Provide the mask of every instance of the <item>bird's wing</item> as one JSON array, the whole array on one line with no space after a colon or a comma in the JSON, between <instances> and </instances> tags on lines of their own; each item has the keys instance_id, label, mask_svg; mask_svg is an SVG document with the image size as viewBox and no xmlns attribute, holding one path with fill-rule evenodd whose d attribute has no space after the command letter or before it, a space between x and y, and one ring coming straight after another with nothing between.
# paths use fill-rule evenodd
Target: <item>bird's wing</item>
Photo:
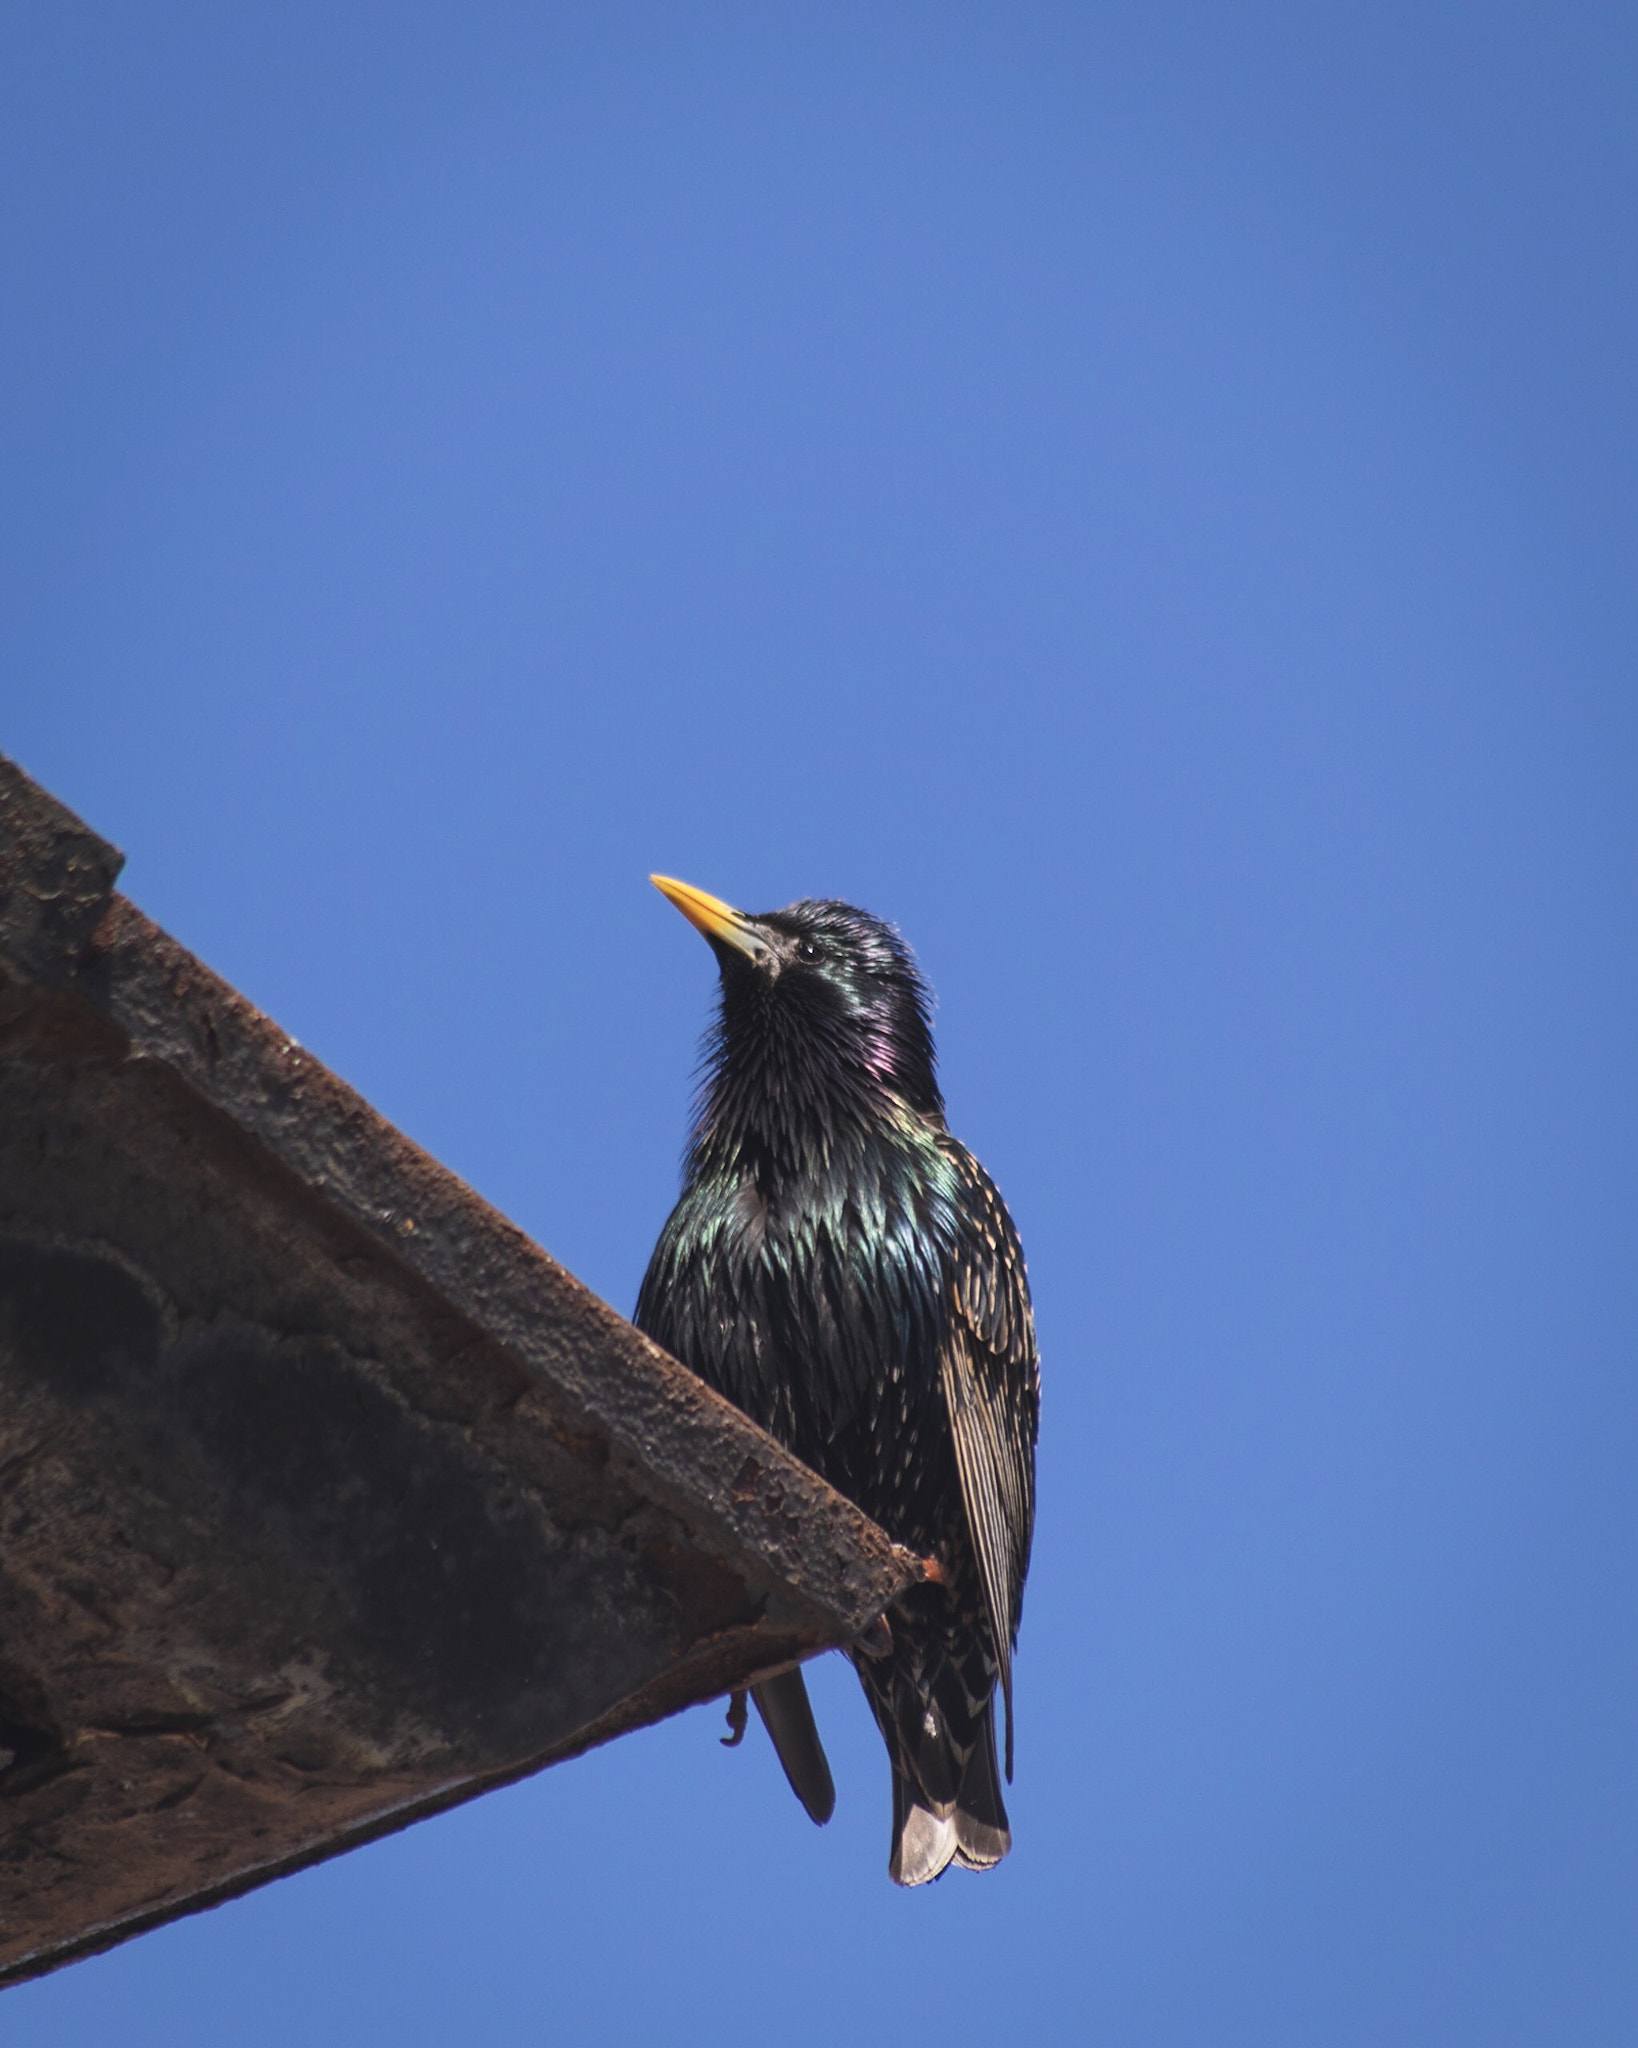
<instances>
[{"instance_id":1,"label":"bird's wing","mask_svg":"<svg viewBox=\"0 0 1638 2048\"><path fill-rule=\"evenodd\" d=\"M813 1823L822 1826L831 1819L835 1803L834 1784L800 1667L751 1687L752 1695L789 1783Z\"/></svg>"},{"instance_id":2,"label":"bird's wing","mask_svg":"<svg viewBox=\"0 0 1638 2048\"><path fill-rule=\"evenodd\" d=\"M960 1180L964 1223L952 1273L951 1312L940 1356L941 1380L950 1421L963 1500L992 1629L1007 1714L1006 1771L1012 1776L1012 1721L1011 1655L1018 1627L1033 1530L1039 1388L1037 1352L1025 1265L1018 1236L998 1191L971 1154L949 1140L949 1153Z\"/></svg>"}]
</instances>

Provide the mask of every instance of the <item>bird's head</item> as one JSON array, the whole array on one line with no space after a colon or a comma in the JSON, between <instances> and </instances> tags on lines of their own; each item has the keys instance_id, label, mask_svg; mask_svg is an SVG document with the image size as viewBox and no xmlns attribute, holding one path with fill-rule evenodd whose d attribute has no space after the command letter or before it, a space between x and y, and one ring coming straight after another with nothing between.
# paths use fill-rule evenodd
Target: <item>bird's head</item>
<instances>
[{"instance_id":1,"label":"bird's head","mask_svg":"<svg viewBox=\"0 0 1638 2048\"><path fill-rule=\"evenodd\" d=\"M719 963L722 1017L710 1053L710 1080L727 1095L781 1094L792 1109L844 1111L849 1103L894 1098L923 1115L942 1116L929 1014L930 994L907 945L894 928L868 913L839 901L804 899L782 909L748 916L708 893L667 877L653 876L655 885L708 941Z\"/></svg>"}]
</instances>

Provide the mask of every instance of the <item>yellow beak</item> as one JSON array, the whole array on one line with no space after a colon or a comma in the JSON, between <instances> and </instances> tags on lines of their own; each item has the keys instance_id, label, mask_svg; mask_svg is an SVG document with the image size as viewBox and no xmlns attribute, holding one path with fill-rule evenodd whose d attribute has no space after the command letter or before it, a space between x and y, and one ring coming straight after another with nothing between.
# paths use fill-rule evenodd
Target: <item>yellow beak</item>
<instances>
[{"instance_id":1,"label":"yellow beak","mask_svg":"<svg viewBox=\"0 0 1638 2048\"><path fill-rule=\"evenodd\" d=\"M729 946L755 962L765 958L771 950L767 936L755 922L719 898L674 878L656 874L650 876L651 882L710 943Z\"/></svg>"}]
</instances>

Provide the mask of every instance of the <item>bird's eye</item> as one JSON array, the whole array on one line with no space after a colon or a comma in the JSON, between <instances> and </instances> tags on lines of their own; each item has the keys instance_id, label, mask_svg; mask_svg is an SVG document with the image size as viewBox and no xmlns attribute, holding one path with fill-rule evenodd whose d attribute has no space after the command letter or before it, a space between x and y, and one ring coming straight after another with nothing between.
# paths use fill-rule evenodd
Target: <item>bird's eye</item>
<instances>
[{"instance_id":1,"label":"bird's eye","mask_svg":"<svg viewBox=\"0 0 1638 2048\"><path fill-rule=\"evenodd\" d=\"M818 943L811 938L802 938L796 948L796 958L805 964L814 964L822 958L822 950Z\"/></svg>"}]
</instances>

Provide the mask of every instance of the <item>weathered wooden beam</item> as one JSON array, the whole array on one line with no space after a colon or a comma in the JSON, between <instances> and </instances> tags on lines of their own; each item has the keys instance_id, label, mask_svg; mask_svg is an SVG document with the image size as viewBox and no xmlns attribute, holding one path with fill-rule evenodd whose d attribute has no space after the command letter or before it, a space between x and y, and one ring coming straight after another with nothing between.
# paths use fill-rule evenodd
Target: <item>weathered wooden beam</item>
<instances>
[{"instance_id":1,"label":"weathered wooden beam","mask_svg":"<svg viewBox=\"0 0 1638 2048\"><path fill-rule=\"evenodd\" d=\"M920 1569L863 1516L635 1330L113 890L121 856L9 764L0 759L0 1984L31 1975L368 1839L861 1633Z\"/></svg>"}]
</instances>

